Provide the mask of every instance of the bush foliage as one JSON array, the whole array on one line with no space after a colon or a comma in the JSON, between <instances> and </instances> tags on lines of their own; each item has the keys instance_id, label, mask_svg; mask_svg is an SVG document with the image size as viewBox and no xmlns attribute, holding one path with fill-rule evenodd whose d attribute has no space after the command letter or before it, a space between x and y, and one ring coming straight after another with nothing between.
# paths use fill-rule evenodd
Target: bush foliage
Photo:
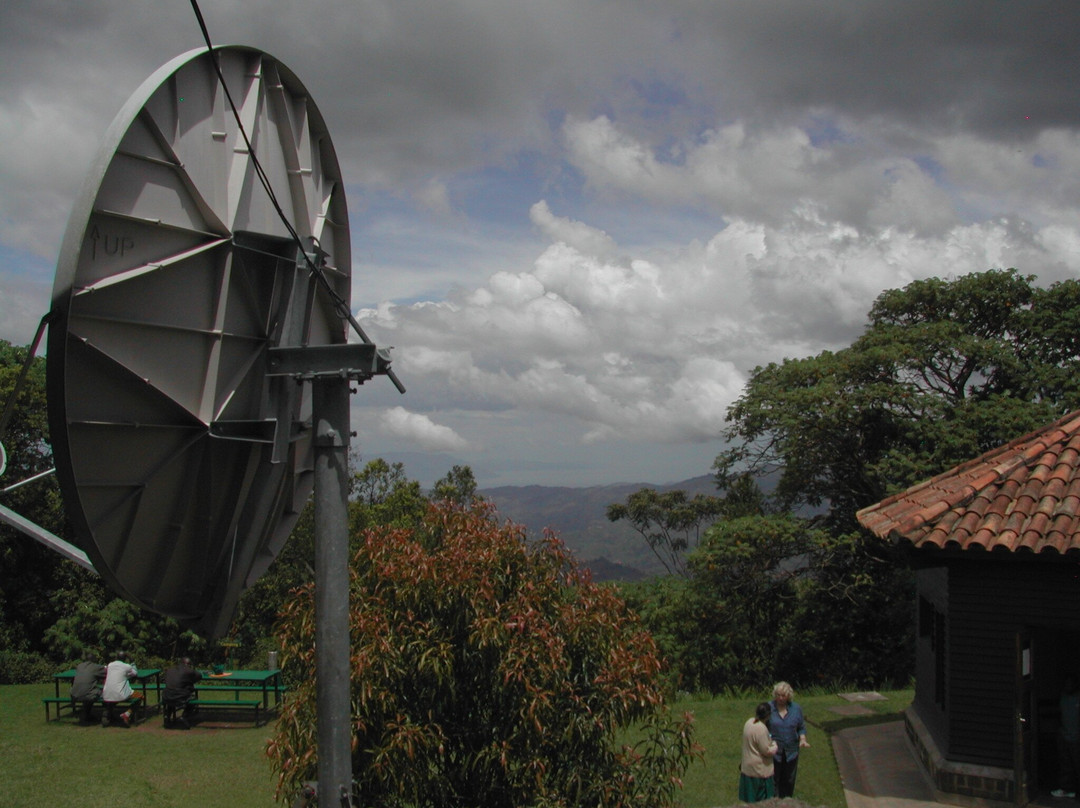
<instances>
[{"instance_id":1,"label":"bush foliage","mask_svg":"<svg viewBox=\"0 0 1080 808\"><path fill-rule=\"evenodd\" d=\"M351 564L351 706L354 729L353 768L363 804L375 806L457 806L482 804L491 808L534 806L662 806L672 804L682 775L695 753L690 718L670 718L661 683L661 660L655 644L613 589L593 583L555 538L529 544L521 527L496 522L489 505L430 504L418 528L373 528L365 532ZM268 750L279 779L279 794L291 794L316 776L316 696L314 679L301 682L285 705ZM314 670L314 602L310 585L287 602L278 629L285 667ZM633 728L636 747L620 746L616 739Z\"/></svg>"}]
</instances>

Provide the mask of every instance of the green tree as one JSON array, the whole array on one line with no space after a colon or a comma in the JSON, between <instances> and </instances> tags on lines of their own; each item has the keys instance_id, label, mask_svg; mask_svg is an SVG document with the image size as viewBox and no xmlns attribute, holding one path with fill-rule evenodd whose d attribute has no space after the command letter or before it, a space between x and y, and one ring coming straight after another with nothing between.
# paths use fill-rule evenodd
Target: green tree
<instances>
[{"instance_id":1,"label":"green tree","mask_svg":"<svg viewBox=\"0 0 1080 808\"><path fill-rule=\"evenodd\" d=\"M775 634L775 678L785 678L802 687L841 684L850 687L906 686L913 673L914 643L913 602L915 590L900 549L862 532L835 538L820 532L815 534L805 558L807 569L795 583L796 599L778 616Z\"/></svg>"},{"instance_id":2,"label":"green tree","mask_svg":"<svg viewBox=\"0 0 1080 808\"><path fill-rule=\"evenodd\" d=\"M866 332L847 349L755 368L741 397L728 410L729 427L723 435L731 446L717 457L714 467L721 482L734 473L780 471L777 497L784 507L828 505L830 524L838 535L857 529L855 511L1043 424L1080 404L1076 378L1078 337L1066 324L1080 318L1080 283L1070 280L1041 291L1033 285L1034 278L1009 269L977 273L946 281L934 278L882 293L872 307Z\"/></svg>"},{"instance_id":3,"label":"green tree","mask_svg":"<svg viewBox=\"0 0 1080 808\"><path fill-rule=\"evenodd\" d=\"M669 574L686 575L685 555L698 544L702 531L718 518L729 519L753 515L763 515L767 509L767 501L759 486L750 474L740 474L718 482L718 486L727 490L722 498L698 494L691 498L682 490L674 490L662 493L649 487L640 489L629 496L625 503L613 503L606 508L606 515L611 522L627 519L644 540Z\"/></svg>"},{"instance_id":4,"label":"green tree","mask_svg":"<svg viewBox=\"0 0 1080 808\"><path fill-rule=\"evenodd\" d=\"M26 377L16 398L12 398L19 379L24 373L29 347L15 347L0 339L0 419L7 417L6 426L0 437L7 451L8 465L4 486L24 480L51 467L51 449L49 443L45 386L45 362L40 356L33 359L26 371Z\"/></svg>"},{"instance_id":5,"label":"green tree","mask_svg":"<svg viewBox=\"0 0 1080 808\"><path fill-rule=\"evenodd\" d=\"M76 566L14 528L0 523L0 648L37 653L46 651L43 641L44 632L55 620L57 614L51 594L84 578ZM44 360L39 357L30 361L25 379L17 397L12 397L27 360L29 348L13 346L0 340L0 415L7 414L6 429L1 437L7 454L7 469L0 483L0 488L10 488L52 468L52 456L48 433ZM73 537L66 535L59 491L54 478L48 475L0 494L0 504L29 520L70 541Z\"/></svg>"},{"instance_id":6,"label":"green tree","mask_svg":"<svg viewBox=\"0 0 1080 808\"><path fill-rule=\"evenodd\" d=\"M659 679L662 665L654 643L611 588L593 584L556 539L528 545L523 528L499 523L485 503L461 507L445 501L431 505L419 527L367 530L352 563L351 639L353 767L364 804L375 806L504 806L671 806L678 781L695 751L688 717L680 722L669 717ZM284 707L269 752L279 779L279 794L289 795L316 774L314 681L301 682ZM279 626L285 664L313 670L313 597L309 587L287 603ZM633 726L637 747L620 746L615 739Z\"/></svg>"},{"instance_id":7,"label":"green tree","mask_svg":"<svg viewBox=\"0 0 1080 808\"><path fill-rule=\"evenodd\" d=\"M910 608L911 577L894 547L859 530L855 512L907 486L957 465L1080 406L1080 335L1080 281L1067 281L1039 289L1032 278L1011 269L976 273L948 280L933 278L882 293L870 309L866 330L849 348L756 368L739 399L728 410L727 448L713 465L721 486L740 474L779 473L775 506L784 509L807 505L825 508L818 522L826 529L805 554L807 574L799 577L791 606L774 630L779 673L802 682L843 680L863 684L905 680L911 671Z\"/></svg>"},{"instance_id":8,"label":"green tree","mask_svg":"<svg viewBox=\"0 0 1080 808\"><path fill-rule=\"evenodd\" d=\"M401 462L390 464L381 457L370 461L353 476L350 506L350 530L353 535L359 535L363 529L373 526L408 526L416 524L426 510L427 501L422 492L419 482L408 478Z\"/></svg>"},{"instance_id":9,"label":"green tree","mask_svg":"<svg viewBox=\"0 0 1080 808\"><path fill-rule=\"evenodd\" d=\"M689 558L692 597L701 615L697 628L704 636L713 637L713 657L700 663L696 685L716 692L724 688L758 686L777 677L777 639L796 607L799 579L808 572L806 556L818 534L805 520L786 515L746 516L717 522L706 531L701 545Z\"/></svg>"},{"instance_id":10,"label":"green tree","mask_svg":"<svg viewBox=\"0 0 1080 808\"><path fill-rule=\"evenodd\" d=\"M477 494L477 484L470 466L454 465L448 473L434 484L430 498L434 501L445 500L460 505L468 505L483 498Z\"/></svg>"},{"instance_id":11,"label":"green tree","mask_svg":"<svg viewBox=\"0 0 1080 808\"><path fill-rule=\"evenodd\" d=\"M206 659L207 642L190 630L183 630L175 620L143 610L110 592L97 578L54 592L55 604L58 608L56 621L45 630L44 638L52 659L65 663L73 663L88 658L102 659L122 650L130 654L140 666L147 667L187 655Z\"/></svg>"},{"instance_id":12,"label":"green tree","mask_svg":"<svg viewBox=\"0 0 1080 808\"><path fill-rule=\"evenodd\" d=\"M708 689L709 673L714 667L714 662L722 652L724 638L711 636L707 628L710 617L709 606L696 598L689 577L678 575L659 575L640 580L615 584L630 610L637 615L652 637L666 663L665 675L672 689L694 691Z\"/></svg>"},{"instance_id":13,"label":"green tree","mask_svg":"<svg viewBox=\"0 0 1080 808\"><path fill-rule=\"evenodd\" d=\"M1069 281L1034 290L1031 305L1020 312L1014 325L1015 339L1019 347L1020 367L1028 370L1027 383L1019 387L1018 391L1024 398L1062 403L1065 411L1080 406L1080 282Z\"/></svg>"},{"instance_id":14,"label":"green tree","mask_svg":"<svg viewBox=\"0 0 1080 808\"><path fill-rule=\"evenodd\" d=\"M660 492L650 488L642 488L628 497L626 502L607 505L606 516L612 522L626 519L643 538L669 574L685 575L686 571L684 558L687 551L697 544L701 531L723 512L723 501L719 498L699 494L690 499L684 490Z\"/></svg>"},{"instance_id":15,"label":"green tree","mask_svg":"<svg viewBox=\"0 0 1080 808\"><path fill-rule=\"evenodd\" d=\"M392 464L381 458L376 458L363 465L361 469L353 474L350 483L350 499L362 507L372 508L384 503L392 496L395 491L410 483L404 469L403 463L399 462Z\"/></svg>"},{"instance_id":16,"label":"green tree","mask_svg":"<svg viewBox=\"0 0 1080 808\"><path fill-rule=\"evenodd\" d=\"M718 482L718 488L724 491L722 510L722 517L729 519L756 516L765 516L770 510L768 500L758 483L750 473L744 473Z\"/></svg>"}]
</instances>

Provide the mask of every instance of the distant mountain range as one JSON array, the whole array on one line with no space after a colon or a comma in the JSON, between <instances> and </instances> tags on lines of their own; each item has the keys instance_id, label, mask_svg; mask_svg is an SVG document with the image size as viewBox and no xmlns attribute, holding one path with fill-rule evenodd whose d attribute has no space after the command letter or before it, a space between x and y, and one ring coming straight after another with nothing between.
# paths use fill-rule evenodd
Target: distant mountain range
<instances>
[{"instance_id":1,"label":"distant mountain range","mask_svg":"<svg viewBox=\"0 0 1080 808\"><path fill-rule=\"evenodd\" d=\"M533 485L527 486L507 486L483 489L479 493L494 504L500 516L525 527L530 538L539 538L547 528L555 532L583 565L590 569L595 580L634 580L663 573L664 569L643 539L626 520L613 523L606 516L607 505L625 502L630 495L643 488L650 488L663 492L682 489L691 497L697 494L718 495L714 479L710 474L667 485L623 484L578 488Z\"/></svg>"}]
</instances>

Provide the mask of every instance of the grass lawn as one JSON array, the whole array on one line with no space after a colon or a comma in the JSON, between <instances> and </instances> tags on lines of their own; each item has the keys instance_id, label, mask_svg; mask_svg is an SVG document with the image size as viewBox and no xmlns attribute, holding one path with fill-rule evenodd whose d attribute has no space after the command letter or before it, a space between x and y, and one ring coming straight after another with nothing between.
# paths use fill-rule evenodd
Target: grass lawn
<instances>
[{"instance_id":1,"label":"grass lawn","mask_svg":"<svg viewBox=\"0 0 1080 808\"><path fill-rule=\"evenodd\" d=\"M35 808L64 805L182 808L266 808L274 805L274 778L263 750L272 730L271 724L254 728L251 720L220 721L188 731L164 730L161 714L151 712L145 722L131 728L82 725L66 711L62 719L46 722L41 698L55 695L52 683L40 685L9 685L0 688L0 803L8 808Z\"/></svg>"},{"instance_id":2,"label":"grass lawn","mask_svg":"<svg viewBox=\"0 0 1080 808\"><path fill-rule=\"evenodd\" d=\"M274 778L263 750L273 725L254 728L249 720L217 721L188 731L163 730L161 715L152 713L144 723L128 729L80 725L70 716L46 722L41 697L54 695L52 684L0 686L0 802L7 808L32 808L71 804L133 808L267 808L274 805ZM685 699L673 705L678 714L688 710L696 716L697 739L704 748L704 760L696 761L687 773L682 800L686 808L707 808L736 805L742 726L760 698ZM796 797L811 805L844 808L845 802L828 733L858 724L897 719L912 699L912 690L882 692L887 700L863 703L874 714L850 719L830 709L849 704L837 695L796 696L806 715L811 748L801 752Z\"/></svg>"},{"instance_id":3,"label":"grass lawn","mask_svg":"<svg viewBox=\"0 0 1080 808\"><path fill-rule=\"evenodd\" d=\"M770 698L770 693L763 692L756 698L720 698L700 700L686 699L673 705L680 714L687 710L694 714L698 741L704 748L704 759L695 762L687 772L682 800L686 808L711 808L737 805L738 771L741 753L741 737L743 724L753 713L756 704ZM913 690L880 691L885 700L860 703L873 714L853 718L834 711L852 706L837 694L821 695L804 695L796 692L795 700L803 709L808 726L807 733L810 748L801 750L795 797L810 805L844 808L846 803L829 734L847 727L900 719L913 697Z\"/></svg>"}]
</instances>

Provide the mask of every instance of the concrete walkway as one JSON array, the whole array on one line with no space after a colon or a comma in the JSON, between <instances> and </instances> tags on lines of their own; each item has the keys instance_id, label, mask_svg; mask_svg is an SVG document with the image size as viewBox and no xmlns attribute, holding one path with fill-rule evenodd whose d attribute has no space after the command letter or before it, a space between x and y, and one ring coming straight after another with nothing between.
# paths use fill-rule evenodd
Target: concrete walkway
<instances>
[{"instance_id":1,"label":"concrete walkway","mask_svg":"<svg viewBox=\"0 0 1080 808\"><path fill-rule=\"evenodd\" d=\"M906 735L902 721L846 729L834 734L832 743L843 785L848 808L941 808L942 804L937 802L929 779L918 764Z\"/></svg>"}]
</instances>

